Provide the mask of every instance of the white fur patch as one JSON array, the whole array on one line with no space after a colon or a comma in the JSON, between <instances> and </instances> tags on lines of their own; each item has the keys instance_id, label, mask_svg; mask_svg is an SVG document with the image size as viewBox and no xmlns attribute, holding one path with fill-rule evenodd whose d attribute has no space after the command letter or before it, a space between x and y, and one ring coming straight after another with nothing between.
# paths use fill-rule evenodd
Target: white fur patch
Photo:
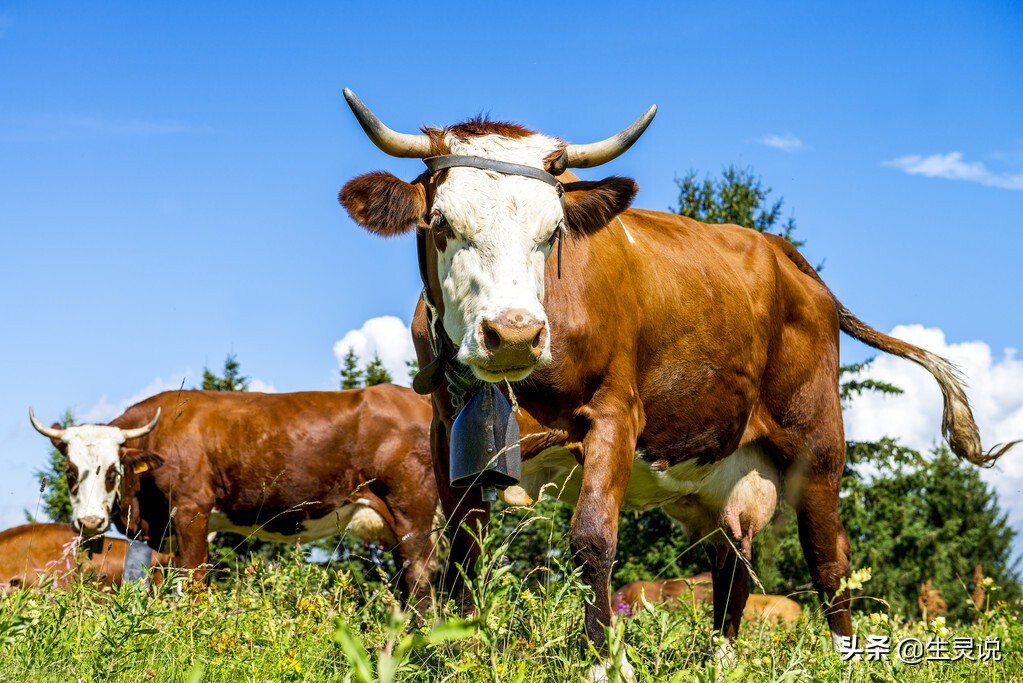
<instances>
[{"instance_id":1,"label":"white fur patch","mask_svg":"<svg viewBox=\"0 0 1023 683\"><path fill-rule=\"evenodd\" d=\"M246 527L233 524L225 514L215 508L211 512L209 523L209 531L227 531L263 539L292 543L313 541L338 535L349 534L362 541L379 543L383 545L393 545L397 541L383 517L370 507L360 502L341 507L319 519L311 519L304 522L300 533L293 535L284 535L258 527Z\"/></svg>"},{"instance_id":2,"label":"white fur patch","mask_svg":"<svg viewBox=\"0 0 1023 683\"><path fill-rule=\"evenodd\" d=\"M487 361L487 355L481 347L478 332L483 320L493 320L512 309L523 311L546 324L547 318L543 307L545 262L550 250L549 238L564 217L560 201L554 188L539 180L471 168L457 167L449 170L437 189L433 208L445 217L455 234L447 240L446 249L438 256L438 272L445 308L443 323L445 330L459 349L459 360L473 367ZM543 168L545 158L561 146L558 140L537 133L523 138L513 139L497 135L472 136L461 139L450 134L446 140L452 154L474 156ZM539 360L543 363L551 360L548 340Z\"/></svg>"},{"instance_id":3,"label":"white fur patch","mask_svg":"<svg viewBox=\"0 0 1023 683\"><path fill-rule=\"evenodd\" d=\"M779 500L779 474L772 461L758 446L745 446L721 461L702 466L693 461L687 461L659 472L636 453L622 510L645 510L660 506L682 525L691 539L699 539L723 527L735 541L750 539L765 527L773 516ZM573 504L578 500L581 483L582 468L569 451L563 448L551 448L524 462L521 486L529 497L537 500L544 485L552 484L545 493Z\"/></svg>"}]
</instances>

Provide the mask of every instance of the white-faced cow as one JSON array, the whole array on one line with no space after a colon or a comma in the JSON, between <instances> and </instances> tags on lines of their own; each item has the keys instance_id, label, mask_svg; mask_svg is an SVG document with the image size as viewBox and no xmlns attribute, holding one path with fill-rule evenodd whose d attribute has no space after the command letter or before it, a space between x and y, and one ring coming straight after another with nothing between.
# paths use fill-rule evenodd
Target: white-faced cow
<instances>
[{"instance_id":1,"label":"white-faced cow","mask_svg":"<svg viewBox=\"0 0 1023 683\"><path fill-rule=\"evenodd\" d=\"M398 568L403 567L402 589L415 606L430 595L434 559L431 533L438 503L429 450L430 401L408 389L391 384L353 390L267 394L251 392L167 391L132 406L108 425L45 428L32 417L32 424L64 453L75 527L87 536L103 533L113 520L122 532L158 548L171 536L175 537L178 562L183 568L203 568L208 560L208 532L229 531L282 542L311 541L344 533L393 547Z\"/></svg>"},{"instance_id":2,"label":"white-faced cow","mask_svg":"<svg viewBox=\"0 0 1023 683\"><path fill-rule=\"evenodd\" d=\"M571 547L595 598L586 608L585 630L591 641L603 647L610 618L609 584L620 510L662 507L696 540L710 534L717 550L714 571L714 624L728 639L736 635L748 592L747 564L752 537L768 524L783 493L794 502L805 556L835 637L852 634L847 593L835 595L850 567L849 546L837 509L845 449L838 383L840 330L878 349L915 361L934 375L945 397L943 431L956 455L975 463L990 463L1008 447L985 454L967 399L951 365L940 357L870 328L845 309L801 255L782 238L731 225L709 225L676 215L628 208L638 188L632 179L615 177L581 183L563 170L602 164L624 152L644 131L655 109L617 136L589 145L574 145L510 124L478 120L412 135L391 131L347 89L345 96L370 139L389 155L425 159L428 170L409 183L381 171L353 178L340 192L340 200L356 223L381 236L418 231L424 293L412 325L424 381L433 394L433 458L448 521L484 520L489 512L478 490L452 492L448 481L449 435L454 411L444 376L510 384L520 407L561 440L523 447L523 487L534 497L544 480L557 479L577 498L571 529ZM477 551L465 534L454 538L451 559L466 562ZM548 260L560 237L563 255Z\"/></svg>"}]
</instances>

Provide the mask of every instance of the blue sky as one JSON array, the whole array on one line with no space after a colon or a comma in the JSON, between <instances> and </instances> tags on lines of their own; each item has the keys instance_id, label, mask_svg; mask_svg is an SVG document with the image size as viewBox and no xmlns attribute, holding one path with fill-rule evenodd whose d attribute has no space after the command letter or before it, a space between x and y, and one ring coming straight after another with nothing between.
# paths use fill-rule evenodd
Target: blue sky
<instances>
[{"instance_id":1,"label":"blue sky","mask_svg":"<svg viewBox=\"0 0 1023 683\"><path fill-rule=\"evenodd\" d=\"M125 401L159 388L196 384L204 363L219 368L227 351L237 352L244 372L281 391L336 387L335 344L380 315L408 320L418 290L413 241L377 239L355 228L336 202L337 191L351 176L378 168L410 179L421 171L419 162L386 158L366 140L341 99L342 87L351 87L393 128L412 132L421 124L444 125L484 111L581 143L608 136L656 102L660 112L643 139L624 157L585 176L613 173L635 177L642 188L636 205L661 210L675 203L674 177L692 169L715 175L730 163L752 166L795 217L810 262L825 262L824 278L848 307L882 331L908 325L949 353L975 354L983 426L1000 435L1023 424L1023 369L1010 353L1023 339L1018 268L1023 242L1023 6L1011 2L831 3L666 3L654 9L619 3L521 3L513 9L477 2L395 6L368 3L292 5L225 3L213 7L14 3L0 3L0 357L0 469L0 523L13 524L39 497L30 477L45 455L46 443L27 426L27 405L48 421L67 408L108 420ZM922 444L938 437L939 421L923 398L919 410L884 403L877 414L906 414L922 425L906 438ZM1022 529L1023 466L1014 463L992 477ZM842 357L851 362L872 354L845 338ZM876 423L867 412L857 430Z\"/></svg>"}]
</instances>

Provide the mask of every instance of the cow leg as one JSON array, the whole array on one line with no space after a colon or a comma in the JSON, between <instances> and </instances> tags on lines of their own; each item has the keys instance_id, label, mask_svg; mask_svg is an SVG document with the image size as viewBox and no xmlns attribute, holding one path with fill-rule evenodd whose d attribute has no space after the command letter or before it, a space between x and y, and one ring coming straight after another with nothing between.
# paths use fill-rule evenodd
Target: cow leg
<instances>
[{"instance_id":1,"label":"cow leg","mask_svg":"<svg viewBox=\"0 0 1023 683\"><path fill-rule=\"evenodd\" d=\"M179 504L174 514L173 521L178 542L178 560L181 567L191 570L190 575L194 581L201 582L206 580L208 565L209 546L207 541L209 518L209 507L205 508L192 504Z\"/></svg>"},{"instance_id":2,"label":"cow leg","mask_svg":"<svg viewBox=\"0 0 1023 683\"><path fill-rule=\"evenodd\" d=\"M638 431L637 421L633 415L626 413L595 420L583 440L583 467L581 489L571 525L571 547L574 559L581 565L583 581L593 590L593 601L585 606L585 633L590 643L604 656L608 656L607 631L611 623L610 575L616 549L619 514L630 476ZM591 670L591 680L606 680L609 668L603 663ZM623 660L621 673L631 679L631 666Z\"/></svg>"},{"instance_id":3,"label":"cow leg","mask_svg":"<svg viewBox=\"0 0 1023 683\"><path fill-rule=\"evenodd\" d=\"M811 475L807 479L799 501L798 518L800 540L813 582L827 610L827 616L834 643L839 636L847 637L853 635L849 607L850 594L847 588L839 595L838 590L842 578L850 575L850 548L846 534L838 513L839 490L837 477L824 478L818 475Z\"/></svg>"},{"instance_id":4,"label":"cow leg","mask_svg":"<svg viewBox=\"0 0 1023 683\"><path fill-rule=\"evenodd\" d=\"M446 565L443 570L441 584L446 593L460 603L464 612L472 608L458 565L462 567L466 575L471 579L475 574L475 565L481 551L471 532L484 533L489 524L491 504L483 502L481 488L455 489L450 484L449 455L449 444L446 425L435 417L431 431L431 441L434 470L442 507L447 520L445 529L450 539L450 549Z\"/></svg>"},{"instance_id":5,"label":"cow leg","mask_svg":"<svg viewBox=\"0 0 1023 683\"><path fill-rule=\"evenodd\" d=\"M736 550L731 544L726 543L715 546L714 550L715 562L712 572L713 584L713 619L715 632L730 640L736 638L738 634L744 609L749 595L749 573L747 565L742 559L749 561L751 558L740 558Z\"/></svg>"},{"instance_id":6,"label":"cow leg","mask_svg":"<svg viewBox=\"0 0 1023 683\"><path fill-rule=\"evenodd\" d=\"M401 574L400 590L406 606L414 612L416 619L420 622L430 604L433 572L435 567L434 546L432 535L432 525L413 527L404 514L395 514L395 525L393 530L398 541L394 551L395 563ZM425 517L432 522L432 514Z\"/></svg>"}]
</instances>

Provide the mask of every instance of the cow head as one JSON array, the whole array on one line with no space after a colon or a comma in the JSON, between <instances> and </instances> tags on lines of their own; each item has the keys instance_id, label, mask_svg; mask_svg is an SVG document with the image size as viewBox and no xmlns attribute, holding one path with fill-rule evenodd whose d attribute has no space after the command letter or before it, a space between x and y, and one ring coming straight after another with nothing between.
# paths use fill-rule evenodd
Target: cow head
<instances>
[{"instance_id":1,"label":"cow head","mask_svg":"<svg viewBox=\"0 0 1023 683\"><path fill-rule=\"evenodd\" d=\"M160 416L159 408L151 422L142 428L126 429L103 425L85 425L62 428L56 423L48 428L39 423L30 407L30 419L34 428L49 439L65 457L65 469L72 509L72 524L76 531L87 537L103 534L109 527L114 507L122 492L122 483L126 469L133 475L162 465L163 459L155 453L125 446L125 442L145 436L155 428Z\"/></svg>"},{"instance_id":2,"label":"cow head","mask_svg":"<svg viewBox=\"0 0 1023 683\"><path fill-rule=\"evenodd\" d=\"M638 188L632 179L613 177L593 182L565 183L563 202L556 186L528 176L457 165L432 174L426 172L410 184L384 172L368 173L349 181L340 192L340 200L353 219L369 231L389 237L417 229L428 230L437 251L435 273L443 302L443 327L458 349L458 359L484 381L520 380L551 359L548 319L543 305L545 262L563 228L577 238L600 229L630 204ZM444 129L427 128L419 135L400 134L384 126L347 88L344 95L368 136L381 149L392 156L418 158L445 155L458 155L531 167L557 175L567 168L597 166L622 154L641 136L657 110L653 106L630 127L605 141L577 146L514 125L478 119Z\"/></svg>"}]
</instances>

